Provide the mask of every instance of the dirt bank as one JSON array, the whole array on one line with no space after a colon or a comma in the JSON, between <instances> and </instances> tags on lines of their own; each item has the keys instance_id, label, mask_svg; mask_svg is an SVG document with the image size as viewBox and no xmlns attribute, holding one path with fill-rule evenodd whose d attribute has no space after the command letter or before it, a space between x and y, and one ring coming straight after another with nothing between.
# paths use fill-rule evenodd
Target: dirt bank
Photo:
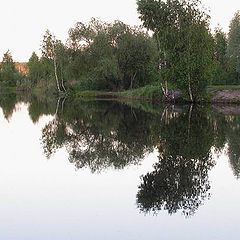
<instances>
[{"instance_id":1,"label":"dirt bank","mask_svg":"<svg viewBox=\"0 0 240 240\"><path fill-rule=\"evenodd\" d=\"M218 90L220 91L215 91L211 93L212 96L211 101L213 103L240 103L240 90Z\"/></svg>"}]
</instances>

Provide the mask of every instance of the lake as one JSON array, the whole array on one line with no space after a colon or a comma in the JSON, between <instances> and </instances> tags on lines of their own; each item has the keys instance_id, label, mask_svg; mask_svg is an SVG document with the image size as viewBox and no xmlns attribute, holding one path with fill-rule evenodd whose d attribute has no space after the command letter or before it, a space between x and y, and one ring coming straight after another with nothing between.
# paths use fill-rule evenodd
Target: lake
<instances>
[{"instance_id":1,"label":"lake","mask_svg":"<svg viewBox=\"0 0 240 240\"><path fill-rule=\"evenodd\" d=\"M85 101L65 99L38 99L27 96L19 97L13 94L0 96L0 142L1 146L0 171L0 220L1 224L0 239L43 240L80 239L97 240L135 240L164 239L176 240L214 240L239 239L240 201L240 117L238 106L193 106L153 105L139 102L95 101Z\"/></svg>"}]
</instances>

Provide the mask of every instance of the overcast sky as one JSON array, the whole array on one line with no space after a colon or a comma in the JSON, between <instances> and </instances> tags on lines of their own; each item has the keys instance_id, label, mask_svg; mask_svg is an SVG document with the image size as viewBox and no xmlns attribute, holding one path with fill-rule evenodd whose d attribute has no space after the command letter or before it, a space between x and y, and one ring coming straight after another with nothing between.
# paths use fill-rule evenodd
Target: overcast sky
<instances>
[{"instance_id":1,"label":"overcast sky","mask_svg":"<svg viewBox=\"0 0 240 240\"><path fill-rule=\"evenodd\" d=\"M92 16L106 21L119 20L123 21L128 24L133 25L140 24L136 8L136 0L52 0L9 0L5 1L2 1L0 11L0 29L1 33L0 48L0 58L9 48L15 61L27 61L33 51L38 51L41 42L42 36L46 29L50 29L57 37L65 42L69 28L73 26L77 21L88 22ZM229 23L235 12L240 9L240 0L204 0L205 5L211 10L212 24L212 29L219 23L227 32Z\"/></svg>"}]
</instances>

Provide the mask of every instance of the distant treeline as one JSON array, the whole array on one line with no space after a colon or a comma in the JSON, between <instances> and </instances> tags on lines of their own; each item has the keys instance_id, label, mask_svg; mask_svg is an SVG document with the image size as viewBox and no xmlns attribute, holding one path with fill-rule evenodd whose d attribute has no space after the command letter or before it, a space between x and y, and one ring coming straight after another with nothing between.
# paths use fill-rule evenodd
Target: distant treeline
<instances>
[{"instance_id":1,"label":"distant treeline","mask_svg":"<svg viewBox=\"0 0 240 240\"><path fill-rule=\"evenodd\" d=\"M44 34L41 46L41 57L34 52L27 63L28 71L24 76L17 71L10 52L5 53L0 67L0 78L1 84L6 85L23 87L31 87L54 88L61 92L69 89L78 90L92 90L119 91L137 88L147 85L161 85L163 93L166 97L170 89L175 88L179 89L192 101L198 100L204 95L206 86L211 84L220 85L240 84L240 12L236 13L230 24L228 35L218 26L212 34L209 27L210 18L201 5L201 1L187 0L171 0L165 1L157 0L137 0L138 10L144 27L132 27L119 21L108 23L93 19L87 24L79 22L69 30L67 43L63 43L59 40L48 30Z\"/></svg>"}]
</instances>

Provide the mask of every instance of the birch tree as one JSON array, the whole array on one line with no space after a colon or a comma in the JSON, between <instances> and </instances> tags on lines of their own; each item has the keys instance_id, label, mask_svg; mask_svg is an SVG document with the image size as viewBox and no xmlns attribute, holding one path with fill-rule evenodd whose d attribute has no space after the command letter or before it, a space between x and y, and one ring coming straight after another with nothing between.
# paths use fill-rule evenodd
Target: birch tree
<instances>
[{"instance_id":1,"label":"birch tree","mask_svg":"<svg viewBox=\"0 0 240 240\"><path fill-rule=\"evenodd\" d=\"M58 92L66 91L67 90L65 88L62 80L60 83L58 71L57 54L57 51L59 48L61 42L58 40L56 38L49 30L47 30L43 38L41 49L42 53L42 57L43 57L49 60L53 63L54 73L54 75L57 87Z\"/></svg>"},{"instance_id":2,"label":"birch tree","mask_svg":"<svg viewBox=\"0 0 240 240\"><path fill-rule=\"evenodd\" d=\"M161 0L138 0L138 11L145 27L154 32L154 36L157 42L158 48L158 54L159 58L158 62L160 75L162 79L163 92L166 97L168 94L168 86L169 82L181 89L188 97L191 102L197 101L203 94L207 84L208 73L208 69L210 65L211 55L211 37L209 29L209 17L202 8L200 0L169 0L165 1Z\"/></svg>"}]
</instances>

